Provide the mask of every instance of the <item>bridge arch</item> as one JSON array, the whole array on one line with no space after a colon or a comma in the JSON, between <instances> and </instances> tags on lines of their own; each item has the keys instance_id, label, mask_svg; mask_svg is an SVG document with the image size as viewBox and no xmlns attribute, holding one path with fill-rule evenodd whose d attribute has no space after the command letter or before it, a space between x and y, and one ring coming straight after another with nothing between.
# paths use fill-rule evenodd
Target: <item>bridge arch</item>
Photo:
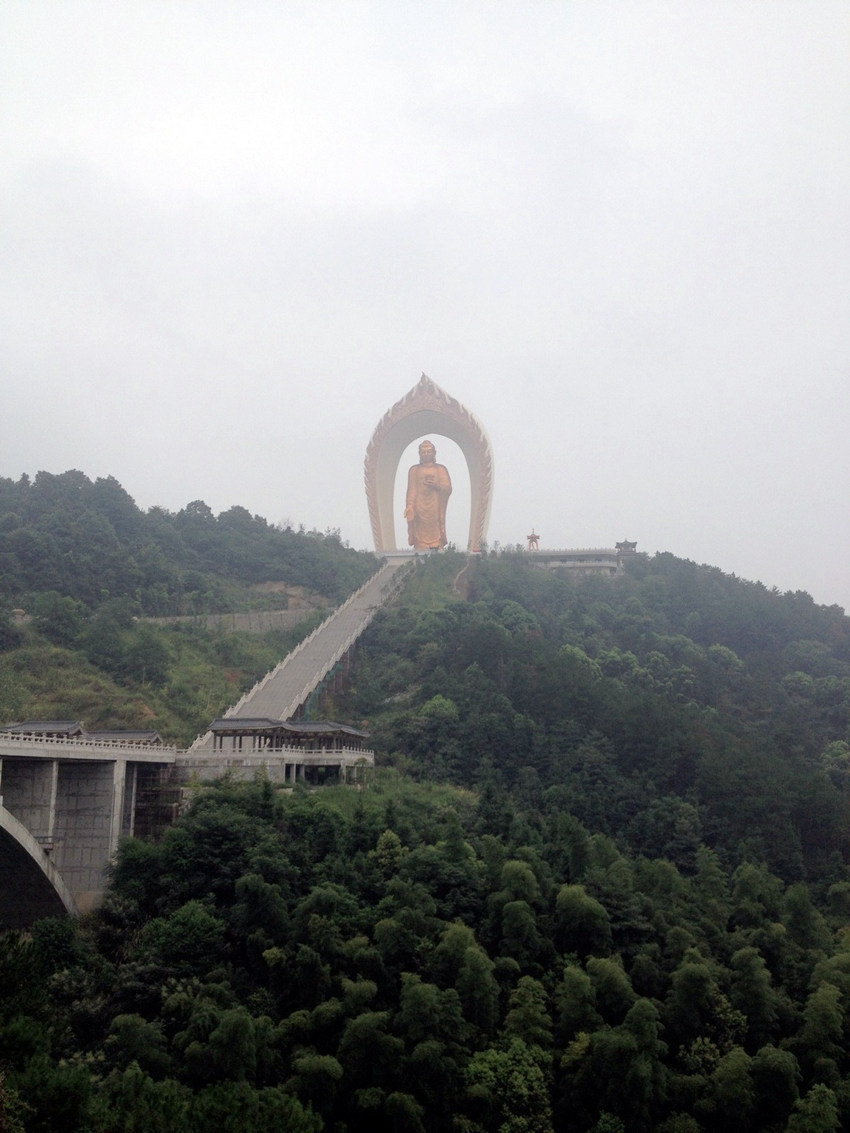
<instances>
[{"instance_id":1,"label":"bridge arch","mask_svg":"<svg viewBox=\"0 0 850 1133\"><path fill-rule=\"evenodd\" d=\"M47 854L32 835L8 810L0 805L0 875L10 880L0 887L0 929L23 928L42 917L76 913L76 906L69 890Z\"/></svg>"},{"instance_id":2,"label":"bridge arch","mask_svg":"<svg viewBox=\"0 0 850 1133\"><path fill-rule=\"evenodd\" d=\"M365 462L365 487L376 552L397 550L393 501L395 479L401 457L408 444L429 433L447 437L460 447L469 469L471 501L468 550L478 551L486 537L491 504L493 479L493 459L489 440L482 426L470 411L423 374L416 386L390 409L379 422L368 445Z\"/></svg>"}]
</instances>

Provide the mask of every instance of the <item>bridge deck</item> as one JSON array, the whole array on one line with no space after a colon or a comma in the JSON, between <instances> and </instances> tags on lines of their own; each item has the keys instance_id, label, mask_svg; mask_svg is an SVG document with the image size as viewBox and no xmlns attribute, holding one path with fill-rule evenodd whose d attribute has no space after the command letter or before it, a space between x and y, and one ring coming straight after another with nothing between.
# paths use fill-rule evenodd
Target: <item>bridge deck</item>
<instances>
[{"instance_id":1,"label":"bridge deck","mask_svg":"<svg viewBox=\"0 0 850 1133\"><path fill-rule=\"evenodd\" d=\"M113 762L120 760L142 763L173 764L180 750L176 747L125 743L121 741L101 741L72 738L13 734L0 732L0 759L23 757L38 759L82 760L100 762Z\"/></svg>"}]
</instances>

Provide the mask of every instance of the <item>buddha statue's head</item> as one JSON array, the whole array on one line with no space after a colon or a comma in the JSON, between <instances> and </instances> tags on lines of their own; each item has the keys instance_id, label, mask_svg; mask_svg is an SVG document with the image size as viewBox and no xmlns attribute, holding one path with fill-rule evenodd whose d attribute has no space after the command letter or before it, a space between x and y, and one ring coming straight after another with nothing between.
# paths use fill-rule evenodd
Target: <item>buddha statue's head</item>
<instances>
[{"instance_id":1,"label":"buddha statue's head","mask_svg":"<svg viewBox=\"0 0 850 1133\"><path fill-rule=\"evenodd\" d=\"M429 440L423 440L419 446L419 455L420 463L434 463L436 456L436 449L433 443Z\"/></svg>"}]
</instances>

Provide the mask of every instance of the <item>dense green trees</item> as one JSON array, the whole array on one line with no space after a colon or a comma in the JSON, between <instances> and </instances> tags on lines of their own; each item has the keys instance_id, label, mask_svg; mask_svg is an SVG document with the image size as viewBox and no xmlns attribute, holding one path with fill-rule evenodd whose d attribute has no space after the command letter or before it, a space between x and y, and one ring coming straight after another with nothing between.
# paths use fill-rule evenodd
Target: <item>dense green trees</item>
<instances>
[{"instance_id":1,"label":"dense green trees","mask_svg":"<svg viewBox=\"0 0 850 1133\"><path fill-rule=\"evenodd\" d=\"M0 939L0 1122L10 1129L104 1133L114 1130L265 1130L648 1133L850 1129L850 876L847 869L850 766L850 623L841 613L663 555L636 558L623 578L575 580L529 567L525 555L483 560L472 570L469 601L450 589L460 564L448 553L422 563L402 598L372 624L337 712L371 728L383 769L365 789L277 792L266 780L242 786L227 781L198 793L191 810L157 843L124 843L104 906L79 922L49 921ZM0 489L1 556L40 583L33 607L42 655L82 651L130 687L137 675L153 696L177 697L190 636L145 635L132 618L141 592L170 603L170 556L184 556L180 584L202 602L208 565L220 551L232 576L249 579L277 538L240 507L217 517L199 500L178 514L136 512L119 485L70 474ZM41 540L63 538L90 513L97 555L136 588L92 597L40 563ZM251 667L239 638L206 641L211 665ZM0 669L0 695L22 697L30 665ZM153 523L154 551L127 563L121 550ZM53 528L20 520L27 506L57 520Z\"/></svg>"},{"instance_id":2,"label":"dense green trees","mask_svg":"<svg viewBox=\"0 0 850 1133\"><path fill-rule=\"evenodd\" d=\"M483 786L487 775L528 799L561 789L571 813L592 830L614 836L637 853L670 859L684 872L694 871L700 844L712 845L727 865L762 860L787 880L830 876L850 851L846 748L850 734L850 620L837 607L818 607L804 594L781 594L666 555L634 557L625 578L580 580L536 569L525 554L479 560L469 573L469 601L436 592L431 576L451 574L451 555L421 567L402 601L373 627L364 643L347 710L369 720L381 748L414 774Z\"/></svg>"},{"instance_id":3,"label":"dense green trees","mask_svg":"<svg viewBox=\"0 0 850 1133\"><path fill-rule=\"evenodd\" d=\"M843 917L804 899L818 892L747 863L730 872L703 846L691 874L666 861L632 857L551 805L533 810L505 797L508 830L493 834L470 792L409 782L385 771L365 792L338 788L278 795L263 781L243 786L225 783L200 793L190 813L157 844L125 842L106 903L82 921L41 921L28 938L12 933L0 940L0 1062L9 1127L103 1133L110 1129L388 1130L540 1130L703 1131L850 1128L850 1058L846 1055L850 956Z\"/></svg>"},{"instance_id":4,"label":"dense green trees","mask_svg":"<svg viewBox=\"0 0 850 1133\"><path fill-rule=\"evenodd\" d=\"M188 614L231 609L248 584L275 580L308 587L336 603L363 582L374 569L374 559L343 547L337 532L295 532L275 526L237 506L215 517L204 501L195 501L174 515L159 507L143 513L113 476L92 481L78 470L56 475L40 471L33 481L0 479L0 598L9 606L23 606L43 619L50 639L65 645L73 610L96 610L108 599L125 598L133 603L133 612L142 615ZM82 605L62 608L39 597L47 592Z\"/></svg>"}]
</instances>

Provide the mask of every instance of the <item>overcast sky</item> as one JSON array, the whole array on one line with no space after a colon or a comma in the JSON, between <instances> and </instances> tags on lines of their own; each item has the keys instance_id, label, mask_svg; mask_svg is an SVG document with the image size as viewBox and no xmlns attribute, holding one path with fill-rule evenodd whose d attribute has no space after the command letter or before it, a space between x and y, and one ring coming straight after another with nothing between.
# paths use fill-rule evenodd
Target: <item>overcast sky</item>
<instances>
[{"instance_id":1,"label":"overcast sky","mask_svg":"<svg viewBox=\"0 0 850 1133\"><path fill-rule=\"evenodd\" d=\"M273 521L336 529L356 548L372 546L362 481L365 447L382 414L426 374L475 413L489 434L497 466L489 540L516 544L534 527L544 547L608 546L627 538L649 553L662 550L850 608L850 3L819 0L475 2L468 0L217 0L1 0L2 250L0 257L1 476L78 468L91 477L114 475L142 508L204 500L218 513L236 503ZM468 525L468 478L459 449L433 435L457 488L449 507L449 534L463 546Z\"/></svg>"}]
</instances>

